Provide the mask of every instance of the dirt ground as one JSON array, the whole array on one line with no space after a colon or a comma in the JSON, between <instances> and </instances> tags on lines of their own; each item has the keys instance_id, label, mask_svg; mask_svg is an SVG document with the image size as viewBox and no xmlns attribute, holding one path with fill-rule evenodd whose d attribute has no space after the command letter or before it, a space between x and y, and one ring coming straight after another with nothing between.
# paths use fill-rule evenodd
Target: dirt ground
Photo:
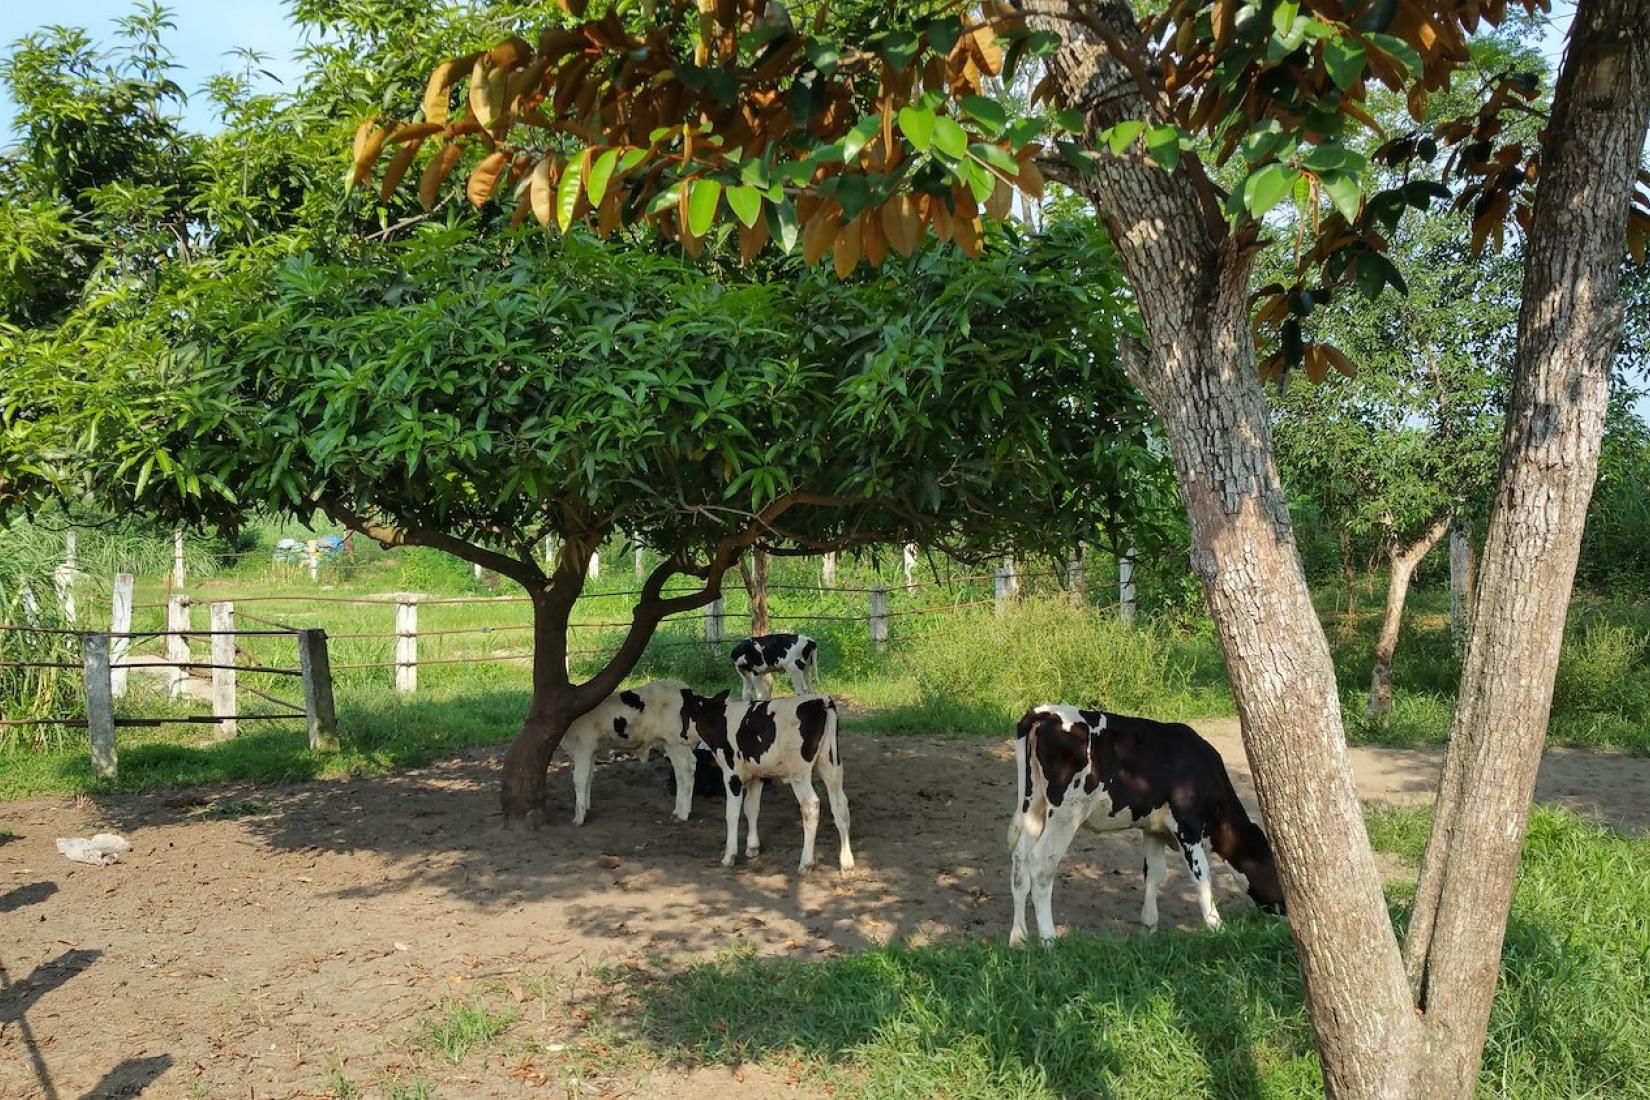
<instances>
[{"instance_id":1,"label":"dirt ground","mask_svg":"<svg viewBox=\"0 0 1650 1100\"><path fill-rule=\"evenodd\" d=\"M1009 916L1004 826L1014 791L1010 748L1002 743L846 734L843 740L858 870L846 876L835 871L836 836L825 811L819 833L821 867L804 880L794 871L800 842L796 803L786 789L769 789L763 805L764 852L755 863L721 868L722 806L701 798L689 824L671 822L660 762L614 761L598 769L589 824L578 830L566 823L571 783L564 763L552 778L553 824L526 836L498 828L493 750L388 779L85 800L50 799L1 804L0 924L0 1097L315 1097L341 1095L340 1079L373 1096L409 1095L416 1070L440 1097L577 1095L750 1096L801 1094L783 1072L601 1062L604 1021L591 1011L606 967L659 968L741 943L767 954L817 957L894 939L1005 935ZM1538 796L1634 831L1650 828L1650 760L1558 750L1546 757ZM1057 894L1057 916L1068 926L1132 926L1141 900L1137 838L1080 836ZM522 1013L507 1038L452 1065L422 1037L443 998L483 992ZM1439 758L1435 751L1354 749L1355 767L1365 799L1413 804L1429 798ZM95 868L65 861L54 838L117 831L134 845L124 864ZM1174 869L1165 887L1163 925L1193 926L1197 914L1187 875ZM1228 760L1246 800L1252 797L1233 721L1200 723ZM1246 906L1230 875L1217 874L1218 902L1229 911ZM248 816L202 815L203 804L255 799Z\"/></svg>"}]
</instances>

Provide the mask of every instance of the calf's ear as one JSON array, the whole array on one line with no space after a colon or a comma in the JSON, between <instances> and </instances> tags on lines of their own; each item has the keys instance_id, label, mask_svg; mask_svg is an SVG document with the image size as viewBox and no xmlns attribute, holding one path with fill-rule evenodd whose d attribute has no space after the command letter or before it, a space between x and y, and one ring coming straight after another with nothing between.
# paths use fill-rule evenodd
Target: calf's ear
<instances>
[{"instance_id":1,"label":"calf's ear","mask_svg":"<svg viewBox=\"0 0 1650 1100\"><path fill-rule=\"evenodd\" d=\"M718 701L726 701L731 692L731 689L725 689L711 697Z\"/></svg>"}]
</instances>

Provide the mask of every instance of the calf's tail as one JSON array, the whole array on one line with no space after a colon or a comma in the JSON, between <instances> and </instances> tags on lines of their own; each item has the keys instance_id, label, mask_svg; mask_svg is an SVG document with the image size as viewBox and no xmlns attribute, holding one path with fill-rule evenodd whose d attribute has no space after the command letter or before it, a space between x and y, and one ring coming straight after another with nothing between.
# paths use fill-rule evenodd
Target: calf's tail
<instances>
[{"instance_id":1,"label":"calf's tail","mask_svg":"<svg viewBox=\"0 0 1650 1100\"><path fill-rule=\"evenodd\" d=\"M1017 785L1017 796L1007 833L1007 846L1011 850L1017 846L1023 833L1028 833L1034 841L1041 833L1046 809L1043 794L1033 776L1031 764L1035 759L1035 744L1037 720L1036 712L1032 711L1023 716L1016 729L1015 758Z\"/></svg>"}]
</instances>

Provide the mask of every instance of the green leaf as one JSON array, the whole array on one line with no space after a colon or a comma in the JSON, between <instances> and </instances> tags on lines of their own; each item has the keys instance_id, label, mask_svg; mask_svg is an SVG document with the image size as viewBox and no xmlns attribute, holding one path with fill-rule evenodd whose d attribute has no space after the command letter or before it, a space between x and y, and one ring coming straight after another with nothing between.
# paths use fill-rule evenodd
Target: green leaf
<instances>
[{"instance_id":1,"label":"green leaf","mask_svg":"<svg viewBox=\"0 0 1650 1100\"><path fill-rule=\"evenodd\" d=\"M688 219L690 232L696 237L702 237L714 222L722 190L722 184L714 179L700 178L692 182L688 198Z\"/></svg>"},{"instance_id":2,"label":"green leaf","mask_svg":"<svg viewBox=\"0 0 1650 1100\"><path fill-rule=\"evenodd\" d=\"M1008 127L1006 135L1013 149L1017 151L1029 142L1037 138L1043 130L1044 122L1039 118L1033 117L1018 120Z\"/></svg>"},{"instance_id":3,"label":"green leaf","mask_svg":"<svg viewBox=\"0 0 1650 1100\"><path fill-rule=\"evenodd\" d=\"M927 152L931 146L937 116L931 110L907 106L899 110L898 121L900 128L915 149L921 152Z\"/></svg>"},{"instance_id":4,"label":"green leaf","mask_svg":"<svg viewBox=\"0 0 1650 1100\"><path fill-rule=\"evenodd\" d=\"M902 71L910 66L916 55L920 45L918 37L912 30L894 30L874 37L870 43L877 53L896 70Z\"/></svg>"},{"instance_id":5,"label":"green leaf","mask_svg":"<svg viewBox=\"0 0 1650 1100\"><path fill-rule=\"evenodd\" d=\"M881 128L882 118L881 114L870 114L861 119L844 138L842 142L842 153L844 161L852 163L859 154Z\"/></svg>"},{"instance_id":6,"label":"green leaf","mask_svg":"<svg viewBox=\"0 0 1650 1100\"><path fill-rule=\"evenodd\" d=\"M620 153L619 148L610 148L599 155L592 163L586 186L591 205L595 207L601 204Z\"/></svg>"},{"instance_id":7,"label":"green leaf","mask_svg":"<svg viewBox=\"0 0 1650 1100\"><path fill-rule=\"evenodd\" d=\"M1399 0L1374 0L1356 23L1357 30L1368 32L1383 32L1390 26L1398 10Z\"/></svg>"},{"instance_id":8,"label":"green leaf","mask_svg":"<svg viewBox=\"0 0 1650 1100\"><path fill-rule=\"evenodd\" d=\"M1152 157L1164 170L1172 173L1178 164L1180 153L1180 134L1178 128L1172 125L1166 125L1151 128L1147 133L1145 138L1147 149Z\"/></svg>"},{"instance_id":9,"label":"green leaf","mask_svg":"<svg viewBox=\"0 0 1650 1100\"><path fill-rule=\"evenodd\" d=\"M1422 58L1417 50L1403 39L1388 34L1374 33L1368 36L1370 41L1385 53L1389 54L1404 65L1412 79L1418 79L1423 75L1424 69Z\"/></svg>"},{"instance_id":10,"label":"green leaf","mask_svg":"<svg viewBox=\"0 0 1650 1100\"><path fill-rule=\"evenodd\" d=\"M1075 109L1068 109L1056 112L1052 116L1056 126L1064 131L1072 133L1082 133L1087 122L1083 111Z\"/></svg>"},{"instance_id":11,"label":"green leaf","mask_svg":"<svg viewBox=\"0 0 1650 1100\"><path fill-rule=\"evenodd\" d=\"M960 38L962 31L962 22L957 16L946 16L932 19L918 25L922 30L924 36L939 54L948 54Z\"/></svg>"},{"instance_id":12,"label":"green leaf","mask_svg":"<svg viewBox=\"0 0 1650 1100\"><path fill-rule=\"evenodd\" d=\"M858 215L870 202L870 188L866 176L846 173L835 177L835 187L831 192L842 207L844 217L850 219Z\"/></svg>"},{"instance_id":13,"label":"green leaf","mask_svg":"<svg viewBox=\"0 0 1650 1100\"><path fill-rule=\"evenodd\" d=\"M1243 204L1253 218L1258 219L1288 194L1298 174L1295 170L1277 162L1273 162L1264 166L1249 176L1243 187Z\"/></svg>"},{"instance_id":14,"label":"green leaf","mask_svg":"<svg viewBox=\"0 0 1650 1100\"><path fill-rule=\"evenodd\" d=\"M761 215L762 207L762 194L757 188L749 186L734 186L727 189L726 194L728 205L740 222L747 228L751 227Z\"/></svg>"},{"instance_id":15,"label":"green leaf","mask_svg":"<svg viewBox=\"0 0 1650 1100\"><path fill-rule=\"evenodd\" d=\"M969 146L969 152L977 159L987 163L1012 177L1018 175L1019 165L1017 161L999 146L986 143L974 143Z\"/></svg>"},{"instance_id":16,"label":"green leaf","mask_svg":"<svg viewBox=\"0 0 1650 1100\"><path fill-rule=\"evenodd\" d=\"M804 45L811 63L825 76L830 76L841 61L841 51L835 44L810 37Z\"/></svg>"},{"instance_id":17,"label":"green leaf","mask_svg":"<svg viewBox=\"0 0 1650 1100\"><path fill-rule=\"evenodd\" d=\"M618 164L618 169L621 173L630 171L642 162L648 154L648 150L644 148L634 148L624 153Z\"/></svg>"},{"instance_id":18,"label":"green leaf","mask_svg":"<svg viewBox=\"0 0 1650 1100\"><path fill-rule=\"evenodd\" d=\"M996 189L996 180L989 171L973 160L963 160L957 166L957 173L969 186L977 203L984 204Z\"/></svg>"},{"instance_id":19,"label":"green leaf","mask_svg":"<svg viewBox=\"0 0 1650 1100\"><path fill-rule=\"evenodd\" d=\"M983 131L989 136L995 136L1002 131L1007 124L1007 116L1003 107L994 101L983 96L971 95L960 100L959 105L963 112L981 125Z\"/></svg>"},{"instance_id":20,"label":"green leaf","mask_svg":"<svg viewBox=\"0 0 1650 1100\"><path fill-rule=\"evenodd\" d=\"M794 251L800 237L800 229L797 214L793 200L787 197L780 201L771 203L766 210L771 238L788 254Z\"/></svg>"},{"instance_id":21,"label":"green leaf","mask_svg":"<svg viewBox=\"0 0 1650 1100\"><path fill-rule=\"evenodd\" d=\"M1106 137L1110 151L1115 155L1120 156L1132 146L1145 127L1144 123L1138 120L1126 120L1116 124L1107 131Z\"/></svg>"},{"instance_id":22,"label":"green leaf","mask_svg":"<svg viewBox=\"0 0 1650 1100\"><path fill-rule=\"evenodd\" d=\"M564 233L570 226L578 201L584 173L582 156L570 157L564 168L558 187L556 206L557 223Z\"/></svg>"},{"instance_id":23,"label":"green leaf","mask_svg":"<svg viewBox=\"0 0 1650 1100\"><path fill-rule=\"evenodd\" d=\"M1341 37L1325 42L1322 54L1325 67L1336 86L1343 91L1353 86L1363 75L1366 59L1365 48L1362 43L1347 37Z\"/></svg>"},{"instance_id":24,"label":"green leaf","mask_svg":"<svg viewBox=\"0 0 1650 1100\"><path fill-rule=\"evenodd\" d=\"M954 158L962 158L966 153L968 146L967 134L957 122L948 116L938 116L934 121L933 143L940 151Z\"/></svg>"},{"instance_id":25,"label":"green leaf","mask_svg":"<svg viewBox=\"0 0 1650 1100\"><path fill-rule=\"evenodd\" d=\"M1338 210L1350 223L1356 220L1360 208L1361 190L1358 178L1353 175L1336 172L1328 172L1319 176L1320 185Z\"/></svg>"}]
</instances>

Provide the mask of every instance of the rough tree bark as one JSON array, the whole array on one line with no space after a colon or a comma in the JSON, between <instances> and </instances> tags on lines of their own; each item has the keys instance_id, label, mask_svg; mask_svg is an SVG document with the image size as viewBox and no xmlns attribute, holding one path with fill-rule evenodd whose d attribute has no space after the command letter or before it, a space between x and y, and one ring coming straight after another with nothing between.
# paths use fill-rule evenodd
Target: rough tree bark
<instances>
[{"instance_id":1,"label":"rough tree bark","mask_svg":"<svg viewBox=\"0 0 1650 1100\"><path fill-rule=\"evenodd\" d=\"M1458 660L1464 657L1467 641L1471 631L1473 593L1475 589L1476 562L1468 522L1457 514L1451 520L1449 544L1452 648Z\"/></svg>"},{"instance_id":2,"label":"rough tree bark","mask_svg":"<svg viewBox=\"0 0 1650 1100\"><path fill-rule=\"evenodd\" d=\"M1103 218L1119 251L1144 322L1147 344L1129 348L1128 369L1163 421L1193 529L1192 564L1203 583L1227 663L1261 807L1276 849L1327 1087L1334 1096L1401 1096L1419 1051L1419 1030L1352 778L1329 647L1309 596L1272 450L1264 397L1256 370L1246 297L1254 236L1223 234L1211 191L1184 170L1171 176L1137 158L1102 157L1096 171L1076 181ZM1138 54L1140 32L1128 6L1115 0L1080 6L1094 22L1074 22L1066 0L1029 0L1024 10L1066 41L1049 65L1062 106L1084 108L1090 134L1121 119L1154 117L1159 111L1104 45L1108 37L1125 51Z\"/></svg>"},{"instance_id":3,"label":"rough tree bark","mask_svg":"<svg viewBox=\"0 0 1650 1100\"><path fill-rule=\"evenodd\" d=\"M768 634L770 629L768 591L768 579L770 560L768 553L760 548L752 548L749 567L741 558L740 569L750 602L751 614L751 636L756 637Z\"/></svg>"},{"instance_id":4,"label":"rough tree bark","mask_svg":"<svg viewBox=\"0 0 1650 1100\"><path fill-rule=\"evenodd\" d=\"M1478 580L1474 619L1434 822L1419 879L1405 957L1425 1023L1427 1058L1419 1095L1438 1098L1470 1095L1478 1072L1521 847L1547 724L1558 654L1603 432L1611 356L1621 333L1618 289L1630 196L1650 123L1650 0L1580 0L1555 92L1526 251L1517 351L1495 498Z\"/></svg>"},{"instance_id":5,"label":"rough tree bark","mask_svg":"<svg viewBox=\"0 0 1650 1100\"><path fill-rule=\"evenodd\" d=\"M1407 544L1391 539L1388 544L1389 562L1389 576L1383 625L1374 649L1371 686L1366 711L1374 717L1390 714L1392 706L1392 663L1401 627L1402 616L1414 570L1448 530L1449 517L1439 517L1428 526L1419 538Z\"/></svg>"}]
</instances>

